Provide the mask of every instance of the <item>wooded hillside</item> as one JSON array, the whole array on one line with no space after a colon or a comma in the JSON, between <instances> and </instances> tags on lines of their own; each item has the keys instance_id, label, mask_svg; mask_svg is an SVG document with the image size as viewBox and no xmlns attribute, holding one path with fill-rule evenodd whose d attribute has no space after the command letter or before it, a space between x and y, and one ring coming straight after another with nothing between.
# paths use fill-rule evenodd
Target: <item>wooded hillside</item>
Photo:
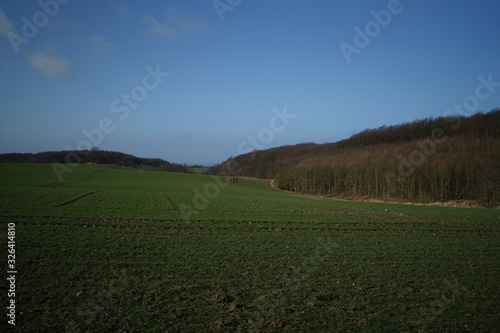
<instances>
[{"instance_id":1,"label":"wooded hillside","mask_svg":"<svg viewBox=\"0 0 500 333\"><path fill-rule=\"evenodd\" d=\"M159 158L142 158L119 152L107 151L96 149L84 151L57 151L43 152L34 154L30 153L14 153L0 154L0 163L84 163L109 164L133 168L148 170L168 171L179 172L189 172L188 167L184 165L169 162Z\"/></svg>"},{"instance_id":2,"label":"wooded hillside","mask_svg":"<svg viewBox=\"0 0 500 333\"><path fill-rule=\"evenodd\" d=\"M472 200L489 207L496 206L500 201L500 110L496 109L485 114L478 113L470 117L443 117L435 119L426 119L405 124L362 131L348 139L330 144L309 144L281 147L242 155L224 162L210 171L221 174L240 175L264 178L276 178L276 183L280 188L302 193L358 199L363 198L373 198L427 202L431 201Z\"/></svg>"}]
</instances>

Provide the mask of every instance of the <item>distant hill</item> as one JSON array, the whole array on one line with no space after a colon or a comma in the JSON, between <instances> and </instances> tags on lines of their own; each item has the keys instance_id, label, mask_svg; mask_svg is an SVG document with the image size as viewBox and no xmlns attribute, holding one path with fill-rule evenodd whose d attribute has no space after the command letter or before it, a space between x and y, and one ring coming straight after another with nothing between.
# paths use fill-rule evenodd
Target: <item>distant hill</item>
<instances>
[{"instance_id":1,"label":"distant hill","mask_svg":"<svg viewBox=\"0 0 500 333\"><path fill-rule=\"evenodd\" d=\"M0 154L0 163L89 163L115 165L146 170L170 171L177 172L190 172L189 168L185 165L171 163L165 160L158 158L142 158L120 152L108 151L95 149L84 151L54 151L35 153L14 153Z\"/></svg>"},{"instance_id":2,"label":"distant hill","mask_svg":"<svg viewBox=\"0 0 500 333\"><path fill-rule=\"evenodd\" d=\"M500 110L496 109L486 113L478 113L468 117L463 116L431 118L398 125L365 130L339 142L323 144L311 143L279 147L250 153L231 158L208 170L213 174L275 179L275 184L280 188L301 193L315 194L356 199L369 198L421 201L475 200L486 206L496 206L500 201Z\"/></svg>"}]
</instances>

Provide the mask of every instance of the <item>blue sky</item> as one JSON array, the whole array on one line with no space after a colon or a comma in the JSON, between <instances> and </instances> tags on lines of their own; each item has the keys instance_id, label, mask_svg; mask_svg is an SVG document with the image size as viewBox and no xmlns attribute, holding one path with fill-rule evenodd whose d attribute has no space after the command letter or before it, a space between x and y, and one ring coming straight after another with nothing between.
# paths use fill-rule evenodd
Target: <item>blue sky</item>
<instances>
[{"instance_id":1,"label":"blue sky","mask_svg":"<svg viewBox=\"0 0 500 333\"><path fill-rule=\"evenodd\" d=\"M143 157L160 157L172 162L213 164L239 154L242 146L272 147L303 142L331 142L346 138L360 130L443 115L455 105L469 101L468 114L500 107L500 87L495 84L482 88L481 100L474 97L481 78L500 83L500 2L491 0L477 1L386 0L382 1L308 0L186 0L182 1L68 0L21 1L3 1L0 6L0 152L35 152L86 147L84 130L101 149L120 151Z\"/></svg>"}]
</instances>

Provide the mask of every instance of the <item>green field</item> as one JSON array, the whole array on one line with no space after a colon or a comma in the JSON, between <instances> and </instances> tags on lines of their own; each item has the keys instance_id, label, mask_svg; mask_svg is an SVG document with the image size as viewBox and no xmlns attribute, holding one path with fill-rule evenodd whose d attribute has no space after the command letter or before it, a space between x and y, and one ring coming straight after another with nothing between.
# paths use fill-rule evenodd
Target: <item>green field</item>
<instances>
[{"instance_id":1,"label":"green field","mask_svg":"<svg viewBox=\"0 0 500 333\"><path fill-rule=\"evenodd\" d=\"M390 332L476 332L497 331L500 324L500 210L454 208L340 201L302 197L273 190L265 180L242 179L231 185L208 175L140 171L93 165L76 166L59 182L50 164L0 164L0 210L6 250L8 223L16 223L16 327L19 332L349 332L357 331ZM2 326L9 327L5 314ZM10 301L4 296L4 310Z\"/></svg>"}]
</instances>

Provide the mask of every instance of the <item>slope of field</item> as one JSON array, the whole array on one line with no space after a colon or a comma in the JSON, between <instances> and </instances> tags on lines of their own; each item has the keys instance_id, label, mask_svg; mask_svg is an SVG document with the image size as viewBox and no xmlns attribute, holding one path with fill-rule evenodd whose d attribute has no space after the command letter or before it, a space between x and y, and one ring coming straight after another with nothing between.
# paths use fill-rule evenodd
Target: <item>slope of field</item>
<instances>
[{"instance_id":1,"label":"slope of field","mask_svg":"<svg viewBox=\"0 0 500 333\"><path fill-rule=\"evenodd\" d=\"M141 171L90 165L78 165L60 183L49 164L0 164L0 218L6 233L8 223L16 224L16 293L17 329L24 332L88 332L107 331L130 332L256 332L291 331L312 332L339 331L492 331L497 329L500 299L498 286L500 245L500 214L499 210L434 207L339 201L302 197L272 190L267 181L241 178L234 184L228 184L225 179L206 175Z\"/></svg>"}]
</instances>

